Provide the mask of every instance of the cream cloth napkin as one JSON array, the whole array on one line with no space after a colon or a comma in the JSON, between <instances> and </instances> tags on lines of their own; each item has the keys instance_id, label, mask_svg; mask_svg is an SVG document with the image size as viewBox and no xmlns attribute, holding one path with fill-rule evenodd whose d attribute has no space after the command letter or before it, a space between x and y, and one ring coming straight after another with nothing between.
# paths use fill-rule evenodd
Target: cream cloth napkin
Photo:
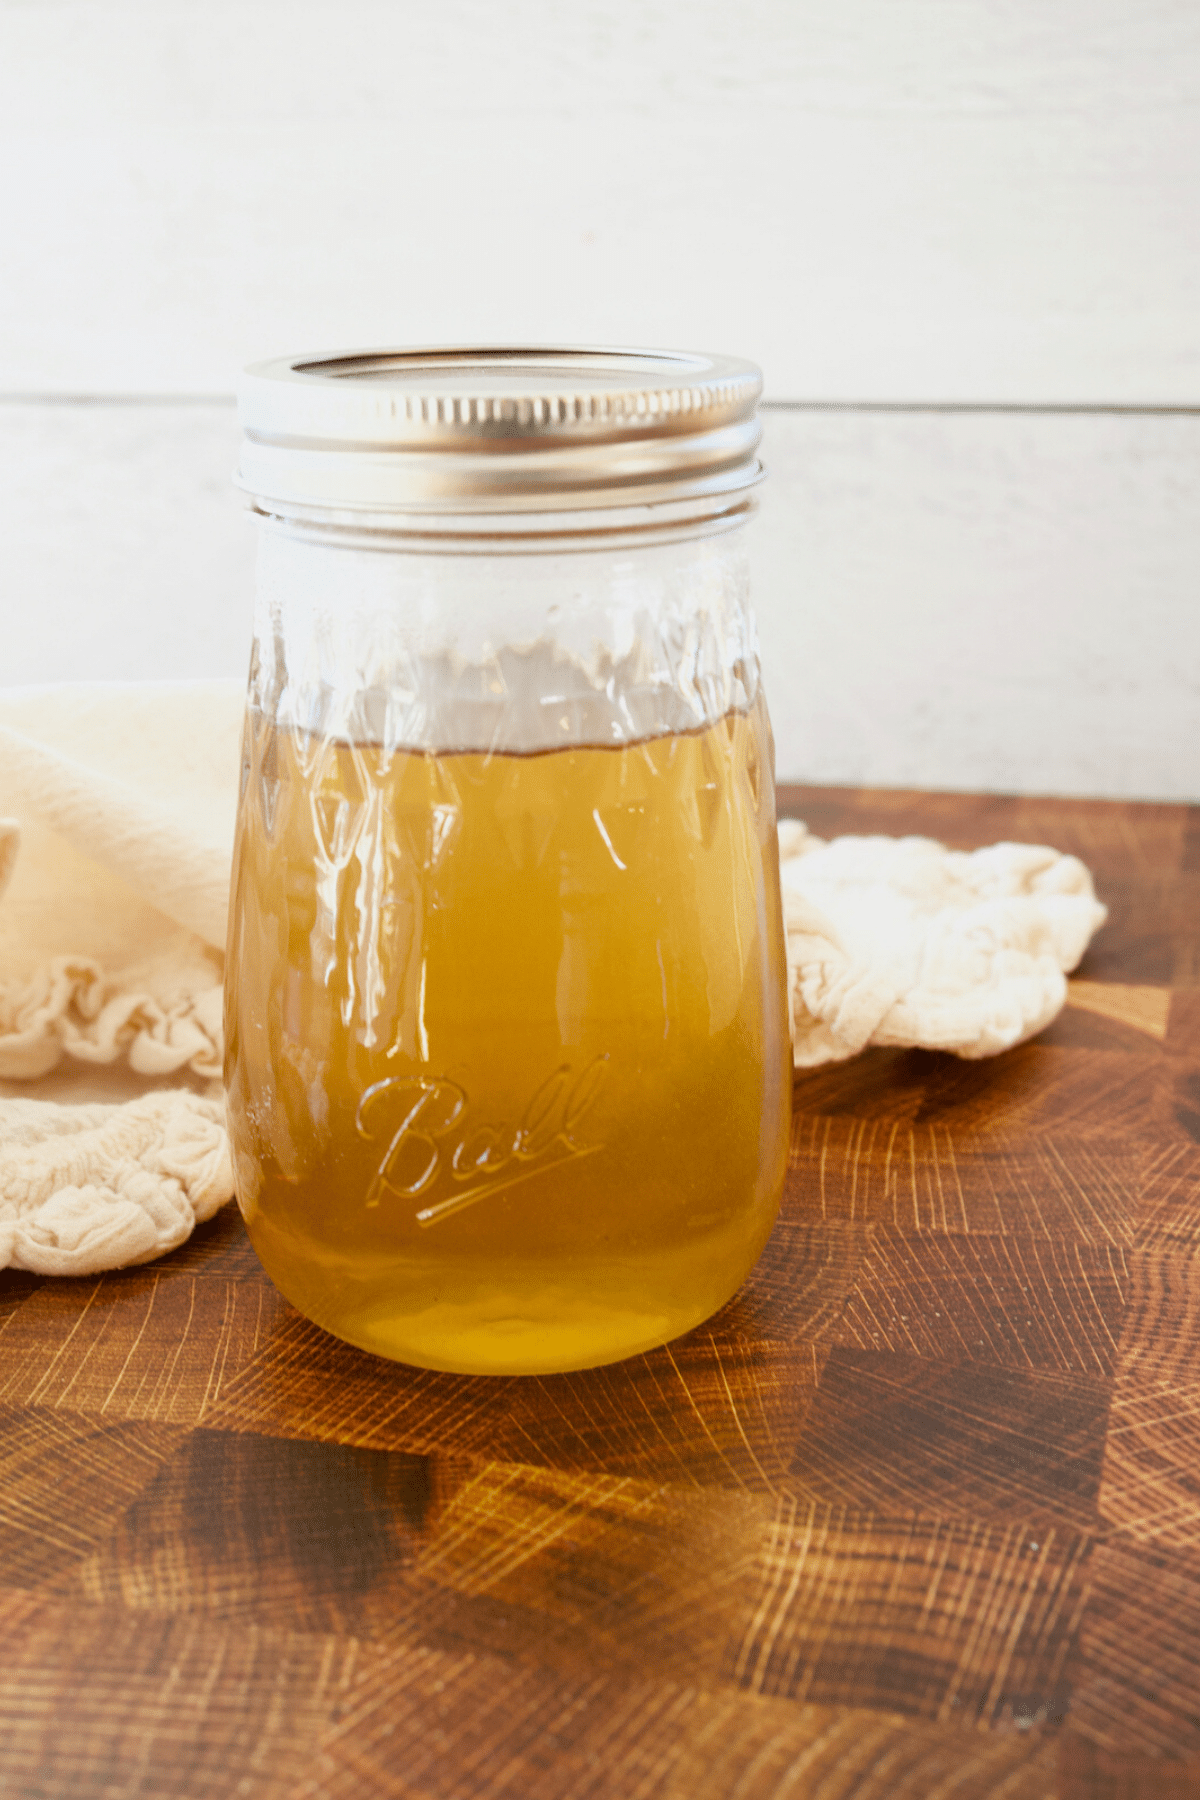
<instances>
[{"instance_id":1,"label":"cream cloth napkin","mask_svg":"<svg viewBox=\"0 0 1200 1800\"><path fill-rule=\"evenodd\" d=\"M928 839L848 836L826 843L795 820L780 823L781 878L787 931L794 1062L800 1068L849 1057L868 1045L913 1046L943 1050L974 1059L996 1054L1039 1032L1057 1016L1067 997L1066 975L1077 966L1107 910L1096 901L1090 873L1079 860L1042 846L1003 843L969 853L953 852Z\"/></svg>"},{"instance_id":2,"label":"cream cloth napkin","mask_svg":"<svg viewBox=\"0 0 1200 1800\"><path fill-rule=\"evenodd\" d=\"M244 690L240 682L71 684L0 692L0 815L0 922L0 1263L52 1274L93 1272L150 1259L174 1247L233 1193L218 1081L222 1058L220 991ZM1083 864L1048 848L1003 844L965 855L918 838L845 837L826 844L793 820L780 828L794 1056L798 1068L847 1057L872 1044L923 1046L974 1058L994 1054L1044 1028L1065 1003L1066 979L1105 916ZM146 1091L149 1079L186 1078L186 1087ZM16 1083L32 1088L38 1099L14 1097Z\"/></svg>"},{"instance_id":3,"label":"cream cloth napkin","mask_svg":"<svg viewBox=\"0 0 1200 1800\"><path fill-rule=\"evenodd\" d=\"M0 1263L48 1274L87 1274L149 1260L174 1248L234 1193L221 1096L221 978L244 687L240 682L152 684L74 684L0 691L0 815L0 897ZM187 1086L148 1086L169 1079Z\"/></svg>"}]
</instances>

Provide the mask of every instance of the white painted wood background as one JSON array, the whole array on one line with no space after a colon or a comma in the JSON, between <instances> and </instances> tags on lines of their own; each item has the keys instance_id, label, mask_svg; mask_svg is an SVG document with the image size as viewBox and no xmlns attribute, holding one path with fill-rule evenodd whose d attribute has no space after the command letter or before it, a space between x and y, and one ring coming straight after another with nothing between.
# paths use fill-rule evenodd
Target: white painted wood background
<instances>
[{"instance_id":1,"label":"white painted wood background","mask_svg":"<svg viewBox=\"0 0 1200 1800\"><path fill-rule=\"evenodd\" d=\"M0 591L4 679L240 673L246 654L252 536L228 483L237 434L227 396L242 362L278 351L371 343L519 338L676 343L752 354L766 370L768 486L759 530L758 602L783 777L1170 797L1200 797L1200 7L1188 0L627 0L573 6L557 0L138 0L0 0Z\"/></svg>"}]
</instances>

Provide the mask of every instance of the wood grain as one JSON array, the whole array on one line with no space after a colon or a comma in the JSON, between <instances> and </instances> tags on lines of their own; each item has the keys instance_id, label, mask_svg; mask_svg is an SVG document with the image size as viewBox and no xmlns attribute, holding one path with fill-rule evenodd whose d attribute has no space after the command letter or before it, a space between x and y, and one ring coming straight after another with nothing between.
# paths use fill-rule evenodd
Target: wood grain
<instances>
[{"instance_id":1,"label":"wood grain","mask_svg":"<svg viewBox=\"0 0 1200 1800\"><path fill-rule=\"evenodd\" d=\"M1093 1591L1080 1641L1079 1660L1071 1711L1073 1728L1105 1749L1174 1758L1200 1759L1200 1661L1195 1653L1200 1626L1200 1557L1191 1552L1150 1550L1122 1544L1106 1544L1096 1549L1091 1572Z\"/></svg>"},{"instance_id":2,"label":"wood grain","mask_svg":"<svg viewBox=\"0 0 1200 1800\"><path fill-rule=\"evenodd\" d=\"M1200 1240L1200 1142L1175 1142L1161 1147L1147 1163L1135 1242L1141 1247L1162 1243L1184 1247ZM1196 1129L1200 1141L1200 1120L1198 1115Z\"/></svg>"},{"instance_id":3,"label":"wood grain","mask_svg":"<svg viewBox=\"0 0 1200 1800\"><path fill-rule=\"evenodd\" d=\"M1061 1721L1066 1709L1065 1665L1088 1597L1087 1565L1093 1545L1089 1535L1029 1520L987 1523L962 1516L878 1514L816 1503L781 1502L762 1542L758 1569L731 1640L727 1671L730 1681L751 1691L797 1700L864 1705L924 1716L942 1722L1030 1725Z\"/></svg>"},{"instance_id":4,"label":"wood grain","mask_svg":"<svg viewBox=\"0 0 1200 1800\"><path fill-rule=\"evenodd\" d=\"M971 1800L1041 1800L1052 1791L1055 1749L1032 1733L979 1735L872 1711L709 1694L673 1683L618 1688L602 1676L551 1686L535 1672L489 1661L410 1654L383 1659L358 1686L354 1702L319 1745L313 1773L295 1800L440 1800L497 1792L547 1800L565 1794L579 1800L652 1795L674 1800L877 1800L927 1800L941 1793L969 1796ZM397 1736L410 1748L403 1762L394 1753ZM502 1773L491 1787L484 1769L498 1766Z\"/></svg>"},{"instance_id":5,"label":"wood grain","mask_svg":"<svg viewBox=\"0 0 1200 1800\"><path fill-rule=\"evenodd\" d=\"M153 1424L108 1425L99 1420L36 1409L0 1406L0 1560L6 1585L37 1588L72 1567L109 1537L140 1493L151 1484L186 1434L176 1428Z\"/></svg>"},{"instance_id":6,"label":"wood grain","mask_svg":"<svg viewBox=\"0 0 1200 1800\"><path fill-rule=\"evenodd\" d=\"M1144 1381L1134 1375L1117 1374L1107 1431L1099 1504L1114 1540L1200 1550L1200 1382Z\"/></svg>"},{"instance_id":7,"label":"wood grain","mask_svg":"<svg viewBox=\"0 0 1200 1800\"><path fill-rule=\"evenodd\" d=\"M1112 1372L1129 1279L1126 1254L1119 1245L1090 1246L1046 1237L972 1235L916 1236L881 1227L873 1231L871 1248L836 1329L836 1341L872 1349L902 1350L925 1356L962 1358L987 1365L1054 1369L1101 1375Z\"/></svg>"},{"instance_id":8,"label":"wood grain","mask_svg":"<svg viewBox=\"0 0 1200 1800\"><path fill-rule=\"evenodd\" d=\"M307 1635L214 1628L199 1617L169 1616L153 1619L115 1607L90 1607L20 1598L14 1606L0 1590L0 1626L6 1642L5 1679L0 1688L0 1740L5 1785L10 1793L65 1800L84 1794L153 1796L166 1793L209 1800L235 1793L251 1800L283 1800L304 1776L315 1734L342 1697L363 1654L357 1644ZM63 1669L78 1670L78 1678L63 1680Z\"/></svg>"},{"instance_id":9,"label":"wood grain","mask_svg":"<svg viewBox=\"0 0 1200 1800\"><path fill-rule=\"evenodd\" d=\"M1079 978L1068 981L1067 1005L1079 1009L1117 1020L1161 1040L1167 1035L1171 998L1169 988L1098 982Z\"/></svg>"},{"instance_id":10,"label":"wood grain","mask_svg":"<svg viewBox=\"0 0 1200 1800\"><path fill-rule=\"evenodd\" d=\"M910 1511L963 1511L976 1518L1041 1516L1080 1528L1096 1526L1111 1384L1101 1377L937 1360L903 1352L834 1348L825 1362L815 1400L801 1429L785 1487L793 1493L866 1509L877 1507L894 1515Z\"/></svg>"},{"instance_id":11,"label":"wood grain","mask_svg":"<svg viewBox=\"0 0 1200 1800\"><path fill-rule=\"evenodd\" d=\"M220 1397L223 1385L252 1356L285 1304L261 1273L242 1283L167 1265L68 1283L44 1283L6 1323L0 1336L0 1401L66 1409L97 1417L151 1419L166 1423L196 1423Z\"/></svg>"},{"instance_id":12,"label":"wood grain","mask_svg":"<svg viewBox=\"0 0 1200 1800\"><path fill-rule=\"evenodd\" d=\"M329 1338L294 1312L264 1279L232 1208L159 1265L83 1282L0 1277L0 1622L7 1658L0 1698L0 1792L27 1800L375 1800L1184 1800L1200 1790L1200 988L1170 986L1166 1011L1127 1003L1148 961L1187 975L1191 923L1167 893L1185 855L1200 862L1200 836L1187 809L814 792L798 797L826 825L926 829L959 842L1019 834L1080 846L1107 877L1146 883L1157 950L1129 911L1109 1006L1069 1012L1040 1039L988 1064L881 1051L799 1079L790 1171L779 1225L756 1271L723 1312L681 1340L612 1368L536 1380L453 1377L387 1364Z\"/></svg>"},{"instance_id":13,"label":"wood grain","mask_svg":"<svg viewBox=\"0 0 1200 1800\"><path fill-rule=\"evenodd\" d=\"M943 1793L970 1796L972 1800L1045 1800L1053 1791L1057 1747L1036 1733L966 1733L954 1727L933 1726L883 1711L774 1702L744 1694L694 1709L688 1743L668 1792L677 1800L808 1800L928 1800Z\"/></svg>"},{"instance_id":14,"label":"wood grain","mask_svg":"<svg viewBox=\"0 0 1200 1800\"><path fill-rule=\"evenodd\" d=\"M993 1134L954 1129L945 1121L797 1112L793 1118L790 1186L802 1208L828 1219L876 1222L914 1233L953 1234L962 1232L1056 1238L1095 1245L1131 1243L1141 1207L1145 1154L1123 1135L1027 1134L998 1144Z\"/></svg>"},{"instance_id":15,"label":"wood grain","mask_svg":"<svg viewBox=\"0 0 1200 1800\"><path fill-rule=\"evenodd\" d=\"M1058 1763L1059 1800L1192 1800L1200 1790L1200 1761L1189 1758L1141 1757L1134 1754L1113 1752L1070 1730L1061 1738Z\"/></svg>"}]
</instances>

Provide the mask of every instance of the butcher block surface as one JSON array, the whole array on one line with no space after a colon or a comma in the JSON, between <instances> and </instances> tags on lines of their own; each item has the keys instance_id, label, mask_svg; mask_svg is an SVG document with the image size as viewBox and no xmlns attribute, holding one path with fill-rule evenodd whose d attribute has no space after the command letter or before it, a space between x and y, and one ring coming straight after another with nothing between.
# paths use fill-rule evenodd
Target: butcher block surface
<instances>
[{"instance_id":1,"label":"butcher block surface","mask_svg":"<svg viewBox=\"0 0 1200 1800\"><path fill-rule=\"evenodd\" d=\"M1110 911L1056 1024L1034 1041L987 1062L886 1050L797 1077L790 1174L778 1226L751 1280L717 1317L664 1349L597 1371L544 1378L468 1378L384 1363L332 1339L292 1310L262 1274L232 1206L161 1263L84 1281L0 1275L0 1795L48 1800L317 1800L934 1800L1168 1800L1200 1794L1200 807L790 788L780 806L819 832L917 832L966 848L1003 839L1050 843L1087 861Z\"/></svg>"}]
</instances>

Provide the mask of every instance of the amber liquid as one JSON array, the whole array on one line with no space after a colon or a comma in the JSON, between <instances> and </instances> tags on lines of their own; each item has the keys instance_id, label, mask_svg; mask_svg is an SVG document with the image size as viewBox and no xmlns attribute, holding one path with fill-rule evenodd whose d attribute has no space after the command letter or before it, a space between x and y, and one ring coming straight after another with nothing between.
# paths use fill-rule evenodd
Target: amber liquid
<instances>
[{"instance_id":1,"label":"amber liquid","mask_svg":"<svg viewBox=\"0 0 1200 1800\"><path fill-rule=\"evenodd\" d=\"M526 755L395 752L249 725L230 938L226 1074L240 1206L262 1264L287 1297L324 1328L368 1350L422 1366L472 1372L532 1373L595 1366L659 1344L703 1321L732 1295L756 1261L776 1216L787 1154L791 1077L769 731L762 703L695 734Z\"/></svg>"}]
</instances>

